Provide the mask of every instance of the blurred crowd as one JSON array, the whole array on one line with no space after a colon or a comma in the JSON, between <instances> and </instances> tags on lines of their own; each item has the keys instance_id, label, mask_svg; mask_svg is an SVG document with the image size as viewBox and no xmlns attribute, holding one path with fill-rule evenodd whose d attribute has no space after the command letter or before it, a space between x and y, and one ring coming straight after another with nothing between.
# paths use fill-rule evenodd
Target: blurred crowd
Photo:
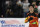
<instances>
[{"instance_id":1,"label":"blurred crowd","mask_svg":"<svg viewBox=\"0 0 40 27\"><path fill-rule=\"evenodd\" d=\"M9 17L16 18L24 18L26 14L24 13L27 13L29 11L29 7L27 6L32 5L34 6L34 12L37 13L38 13L38 17L40 17L40 0L0 0L0 17L5 17L5 18Z\"/></svg>"}]
</instances>

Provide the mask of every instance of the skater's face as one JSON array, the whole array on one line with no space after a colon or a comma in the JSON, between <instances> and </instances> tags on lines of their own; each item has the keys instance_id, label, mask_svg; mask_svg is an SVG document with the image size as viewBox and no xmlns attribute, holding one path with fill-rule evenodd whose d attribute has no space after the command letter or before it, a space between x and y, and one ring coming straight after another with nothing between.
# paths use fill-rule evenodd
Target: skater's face
<instances>
[{"instance_id":1,"label":"skater's face","mask_svg":"<svg viewBox=\"0 0 40 27\"><path fill-rule=\"evenodd\" d=\"M34 10L34 9L31 5L29 8L29 11L33 12Z\"/></svg>"}]
</instances>

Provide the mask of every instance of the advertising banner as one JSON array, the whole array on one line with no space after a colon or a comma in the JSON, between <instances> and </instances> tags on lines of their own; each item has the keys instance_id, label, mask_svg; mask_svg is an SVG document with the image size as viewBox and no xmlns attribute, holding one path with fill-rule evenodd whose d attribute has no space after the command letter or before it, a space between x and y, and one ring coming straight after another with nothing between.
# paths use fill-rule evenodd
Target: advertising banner
<instances>
[{"instance_id":1,"label":"advertising banner","mask_svg":"<svg viewBox=\"0 0 40 27\"><path fill-rule=\"evenodd\" d=\"M0 27L29 27L29 22L25 23L25 18L0 18ZM39 22L38 26L40 27L40 19L38 19L38 24Z\"/></svg>"}]
</instances>

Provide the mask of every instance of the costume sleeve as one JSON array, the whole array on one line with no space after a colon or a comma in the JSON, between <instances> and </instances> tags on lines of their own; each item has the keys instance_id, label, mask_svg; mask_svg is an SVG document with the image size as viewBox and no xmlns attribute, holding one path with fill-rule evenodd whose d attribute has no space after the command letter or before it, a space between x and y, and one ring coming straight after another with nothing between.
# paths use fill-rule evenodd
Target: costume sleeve
<instances>
[{"instance_id":1,"label":"costume sleeve","mask_svg":"<svg viewBox=\"0 0 40 27\"><path fill-rule=\"evenodd\" d=\"M28 21L28 17L29 13L27 13L26 16L25 23L29 22Z\"/></svg>"}]
</instances>

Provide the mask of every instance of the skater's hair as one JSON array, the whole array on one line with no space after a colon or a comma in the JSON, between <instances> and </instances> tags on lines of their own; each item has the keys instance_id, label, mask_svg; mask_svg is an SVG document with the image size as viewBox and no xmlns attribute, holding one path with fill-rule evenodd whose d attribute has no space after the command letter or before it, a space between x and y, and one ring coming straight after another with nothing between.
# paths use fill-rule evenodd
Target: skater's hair
<instances>
[{"instance_id":1,"label":"skater's hair","mask_svg":"<svg viewBox=\"0 0 40 27\"><path fill-rule=\"evenodd\" d=\"M34 6L33 5L29 5L28 7L32 6L34 9Z\"/></svg>"}]
</instances>

